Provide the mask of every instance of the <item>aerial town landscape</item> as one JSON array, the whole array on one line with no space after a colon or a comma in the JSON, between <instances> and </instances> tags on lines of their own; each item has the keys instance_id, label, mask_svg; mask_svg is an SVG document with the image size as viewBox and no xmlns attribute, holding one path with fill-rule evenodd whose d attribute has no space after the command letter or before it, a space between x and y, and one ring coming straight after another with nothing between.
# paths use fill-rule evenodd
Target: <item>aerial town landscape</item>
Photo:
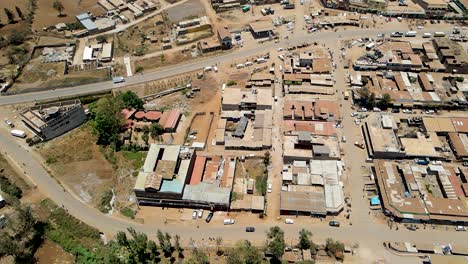
<instances>
[{"instance_id":1,"label":"aerial town landscape","mask_svg":"<svg viewBox=\"0 0 468 264\"><path fill-rule=\"evenodd\" d=\"M8 0L1 0L0 9L0 263L215 263L238 264L283 263L468 264L468 0Z\"/></svg>"}]
</instances>

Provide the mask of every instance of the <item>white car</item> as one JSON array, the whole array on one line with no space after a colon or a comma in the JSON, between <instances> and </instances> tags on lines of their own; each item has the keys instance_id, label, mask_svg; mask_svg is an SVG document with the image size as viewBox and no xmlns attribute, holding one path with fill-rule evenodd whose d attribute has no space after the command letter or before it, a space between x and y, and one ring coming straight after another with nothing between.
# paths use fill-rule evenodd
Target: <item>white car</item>
<instances>
[{"instance_id":1,"label":"white car","mask_svg":"<svg viewBox=\"0 0 468 264\"><path fill-rule=\"evenodd\" d=\"M267 192L270 193L272 192L272 185L270 182L267 187Z\"/></svg>"},{"instance_id":2,"label":"white car","mask_svg":"<svg viewBox=\"0 0 468 264\"><path fill-rule=\"evenodd\" d=\"M377 107L374 107L373 110L375 112L381 112L381 109Z\"/></svg>"},{"instance_id":3,"label":"white car","mask_svg":"<svg viewBox=\"0 0 468 264\"><path fill-rule=\"evenodd\" d=\"M407 109L403 109L402 112L407 114L411 114L413 112L411 110Z\"/></svg>"},{"instance_id":4,"label":"white car","mask_svg":"<svg viewBox=\"0 0 468 264\"><path fill-rule=\"evenodd\" d=\"M466 231L466 227L464 226L456 226L455 230L458 231Z\"/></svg>"},{"instance_id":5,"label":"white car","mask_svg":"<svg viewBox=\"0 0 468 264\"><path fill-rule=\"evenodd\" d=\"M422 30L420 29L424 29L424 26L418 26L417 29Z\"/></svg>"},{"instance_id":6,"label":"white car","mask_svg":"<svg viewBox=\"0 0 468 264\"><path fill-rule=\"evenodd\" d=\"M361 112L367 112L368 111L367 108L363 107L359 109Z\"/></svg>"},{"instance_id":7,"label":"white car","mask_svg":"<svg viewBox=\"0 0 468 264\"><path fill-rule=\"evenodd\" d=\"M429 114L435 114L435 111L433 110L428 110L424 113Z\"/></svg>"},{"instance_id":8,"label":"white car","mask_svg":"<svg viewBox=\"0 0 468 264\"><path fill-rule=\"evenodd\" d=\"M361 121L357 119L353 122L357 125L360 125Z\"/></svg>"},{"instance_id":9,"label":"white car","mask_svg":"<svg viewBox=\"0 0 468 264\"><path fill-rule=\"evenodd\" d=\"M192 215L192 219L197 219L198 214L197 210L194 210Z\"/></svg>"},{"instance_id":10,"label":"white car","mask_svg":"<svg viewBox=\"0 0 468 264\"><path fill-rule=\"evenodd\" d=\"M231 225L235 223L234 219L224 219L223 223L225 224L223 225Z\"/></svg>"},{"instance_id":11,"label":"white car","mask_svg":"<svg viewBox=\"0 0 468 264\"><path fill-rule=\"evenodd\" d=\"M285 218L285 223L288 224L294 224L294 220L289 218L287 218L286 220Z\"/></svg>"},{"instance_id":12,"label":"white car","mask_svg":"<svg viewBox=\"0 0 468 264\"><path fill-rule=\"evenodd\" d=\"M280 47L277 49L279 53L280 52L284 50L282 49L284 48Z\"/></svg>"},{"instance_id":13,"label":"white car","mask_svg":"<svg viewBox=\"0 0 468 264\"><path fill-rule=\"evenodd\" d=\"M204 213L203 209L200 209L198 212L198 218L202 218L203 216L203 211Z\"/></svg>"},{"instance_id":14,"label":"white car","mask_svg":"<svg viewBox=\"0 0 468 264\"><path fill-rule=\"evenodd\" d=\"M358 114L357 112L353 112L352 114L351 112L351 117L355 117L359 115Z\"/></svg>"}]
</instances>

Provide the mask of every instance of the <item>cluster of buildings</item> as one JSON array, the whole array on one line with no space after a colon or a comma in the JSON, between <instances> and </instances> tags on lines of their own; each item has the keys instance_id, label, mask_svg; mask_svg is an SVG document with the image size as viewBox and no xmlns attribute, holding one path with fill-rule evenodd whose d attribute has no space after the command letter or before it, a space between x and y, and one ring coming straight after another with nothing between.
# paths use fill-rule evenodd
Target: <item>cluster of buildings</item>
<instances>
[{"instance_id":1,"label":"cluster of buildings","mask_svg":"<svg viewBox=\"0 0 468 264\"><path fill-rule=\"evenodd\" d=\"M322 4L327 7L341 9L355 12L370 13L376 13L388 16L393 16L419 18L433 18L438 19L458 17L463 17L464 13L468 6L468 2L459 0L448 1L440 0L400 0L396 1L382 0L322 0Z\"/></svg>"},{"instance_id":2,"label":"cluster of buildings","mask_svg":"<svg viewBox=\"0 0 468 264\"><path fill-rule=\"evenodd\" d=\"M468 152L468 118L464 117L428 117L397 120L390 115L383 114L370 117L362 127L364 137L369 157L374 158L373 176L376 180L384 213L401 221L432 222L456 224L468 221L468 195L467 168L461 166L457 161L462 162L466 160ZM447 163L443 161L450 161L453 163Z\"/></svg>"},{"instance_id":3,"label":"cluster of buildings","mask_svg":"<svg viewBox=\"0 0 468 264\"><path fill-rule=\"evenodd\" d=\"M97 3L107 11L114 11L122 12L128 10L131 12L134 18L138 18L142 16L146 13L157 9L157 6L155 2L151 0L141 0L133 1L135 0L130 1L126 0L99 0Z\"/></svg>"},{"instance_id":4,"label":"cluster of buildings","mask_svg":"<svg viewBox=\"0 0 468 264\"><path fill-rule=\"evenodd\" d=\"M208 36L212 34L212 26L210 20L206 15L201 17L192 19L178 22L175 26L175 35L178 43L181 44L188 43L201 38Z\"/></svg>"},{"instance_id":5,"label":"cluster of buildings","mask_svg":"<svg viewBox=\"0 0 468 264\"><path fill-rule=\"evenodd\" d=\"M116 23L112 18L108 17L101 17L95 18L90 12L86 12L78 15L76 17L77 20L85 29L73 33L77 37L79 37L87 35L91 35L103 32L110 30L115 29Z\"/></svg>"},{"instance_id":6,"label":"cluster of buildings","mask_svg":"<svg viewBox=\"0 0 468 264\"><path fill-rule=\"evenodd\" d=\"M282 55L283 63L283 90L285 94L283 108L283 164L280 210L281 214L308 215L321 217L340 214L344 207L344 195L341 177L343 173L343 165L341 161L341 152L336 130L340 122L339 104L331 98L335 93L332 72L334 67L334 63L328 50L320 48L313 48L295 55L286 54Z\"/></svg>"},{"instance_id":7,"label":"cluster of buildings","mask_svg":"<svg viewBox=\"0 0 468 264\"><path fill-rule=\"evenodd\" d=\"M85 47L83 53L83 61L84 63L95 62L108 62L112 61L113 55L113 43L111 42L109 43L102 43L86 46Z\"/></svg>"},{"instance_id":8,"label":"cluster of buildings","mask_svg":"<svg viewBox=\"0 0 468 264\"><path fill-rule=\"evenodd\" d=\"M354 71L349 78L349 83L354 93L355 97L359 97L359 89L366 88L370 92L375 94L376 98L381 99L384 94L389 94L394 104L406 107L411 107L418 105L453 103L466 102L467 87L463 75L468 70L468 55L460 44L445 38L435 38L431 41L413 42L400 41L388 41L377 44L374 49L354 62Z\"/></svg>"},{"instance_id":9,"label":"cluster of buildings","mask_svg":"<svg viewBox=\"0 0 468 264\"><path fill-rule=\"evenodd\" d=\"M271 77L265 76L269 82L271 86L245 88L241 87L226 87L223 92L222 99L221 117L218 121L216 129L216 145L224 145L226 149L248 149L252 150L269 149L272 144L272 114L273 94Z\"/></svg>"},{"instance_id":10,"label":"cluster of buildings","mask_svg":"<svg viewBox=\"0 0 468 264\"><path fill-rule=\"evenodd\" d=\"M298 55L293 55L289 54L281 55L284 61L283 66L283 90L285 94L306 94L327 95L331 95L335 94L335 90L333 86L335 82L332 73L335 65L332 61L332 57L328 50L321 48L315 48L310 50L303 52Z\"/></svg>"},{"instance_id":11,"label":"cluster of buildings","mask_svg":"<svg viewBox=\"0 0 468 264\"><path fill-rule=\"evenodd\" d=\"M206 155L198 154L194 149L178 145L164 145L152 144L149 150L144 164L137 178L134 189L135 194L139 204L144 205L179 207L189 207L202 208L210 210L228 210L231 202L231 194L236 166L236 158L211 155Z\"/></svg>"}]
</instances>

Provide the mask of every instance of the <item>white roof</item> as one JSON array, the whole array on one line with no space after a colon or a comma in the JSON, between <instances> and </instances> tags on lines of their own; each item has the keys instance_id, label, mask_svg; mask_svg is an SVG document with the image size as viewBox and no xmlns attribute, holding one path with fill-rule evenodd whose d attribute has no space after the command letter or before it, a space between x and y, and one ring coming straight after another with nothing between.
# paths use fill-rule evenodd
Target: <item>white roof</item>
<instances>
[{"instance_id":1,"label":"white roof","mask_svg":"<svg viewBox=\"0 0 468 264\"><path fill-rule=\"evenodd\" d=\"M104 45L103 43L102 52L102 57L103 59L107 58L111 58L112 56L112 43L105 43Z\"/></svg>"},{"instance_id":2,"label":"white roof","mask_svg":"<svg viewBox=\"0 0 468 264\"><path fill-rule=\"evenodd\" d=\"M93 58L93 50L91 46L86 46L83 53L83 60L92 60Z\"/></svg>"}]
</instances>

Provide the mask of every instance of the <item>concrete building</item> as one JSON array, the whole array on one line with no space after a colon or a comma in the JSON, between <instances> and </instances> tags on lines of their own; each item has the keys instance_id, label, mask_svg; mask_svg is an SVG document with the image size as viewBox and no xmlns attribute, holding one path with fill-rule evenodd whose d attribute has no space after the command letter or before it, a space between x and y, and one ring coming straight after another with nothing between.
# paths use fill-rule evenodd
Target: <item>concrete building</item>
<instances>
[{"instance_id":1,"label":"concrete building","mask_svg":"<svg viewBox=\"0 0 468 264\"><path fill-rule=\"evenodd\" d=\"M32 107L21 110L20 114L25 125L33 132L43 140L49 140L63 134L84 123L86 119L86 114L79 100L73 100L56 103L46 104Z\"/></svg>"},{"instance_id":2,"label":"concrete building","mask_svg":"<svg viewBox=\"0 0 468 264\"><path fill-rule=\"evenodd\" d=\"M333 215L337 215L343 210L344 204L344 194L340 180L340 176L342 173L342 167L341 162L332 160L319 160L299 161L295 160L290 164L283 166L282 177L282 187L280 209L281 214L310 215L325 216L326 214Z\"/></svg>"},{"instance_id":3,"label":"concrete building","mask_svg":"<svg viewBox=\"0 0 468 264\"><path fill-rule=\"evenodd\" d=\"M468 54L460 44L451 40L447 38L433 38L433 44L437 54L441 62L445 66L447 71L450 72L462 73L463 74L468 73Z\"/></svg>"},{"instance_id":4,"label":"concrete building","mask_svg":"<svg viewBox=\"0 0 468 264\"><path fill-rule=\"evenodd\" d=\"M380 195L383 209L385 214L392 217L397 221L448 224L460 224L465 225L468 221L468 210L464 202L466 197L462 189L460 181L452 169L441 165L430 165L426 166L396 163L382 160L374 160L374 166L373 173L375 177Z\"/></svg>"},{"instance_id":5,"label":"concrete building","mask_svg":"<svg viewBox=\"0 0 468 264\"><path fill-rule=\"evenodd\" d=\"M212 210L228 210L230 203L230 198L235 171L236 158L226 158L219 156L197 156L194 150L189 148L178 145L165 145L151 144L147 157L135 184L134 190L139 204L146 205L177 207L183 207L202 208Z\"/></svg>"},{"instance_id":6,"label":"concrete building","mask_svg":"<svg viewBox=\"0 0 468 264\"><path fill-rule=\"evenodd\" d=\"M443 18L445 15L449 10L447 2L443 0L415 0L416 4L417 3L425 10L427 19L428 18Z\"/></svg>"},{"instance_id":7,"label":"concrete building","mask_svg":"<svg viewBox=\"0 0 468 264\"><path fill-rule=\"evenodd\" d=\"M234 87L226 87L222 97L222 111L245 110L261 110L272 109L273 100L272 93L272 89L268 88L246 89Z\"/></svg>"},{"instance_id":8,"label":"concrete building","mask_svg":"<svg viewBox=\"0 0 468 264\"><path fill-rule=\"evenodd\" d=\"M232 48L232 38L230 33L229 30L223 27L218 29L217 34L218 39L224 49L228 49Z\"/></svg>"},{"instance_id":9,"label":"concrete building","mask_svg":"<svg viewBox=\"0 0 468 264\"><path fill-rule=\"evenodd\" d=\"M258 21L250 23L249 26L251 32L255 39L256 38L264 38L273 37L274 35L274 31L273 33L274 28L273 24L271 20L260 20L262 21Z\"/></svg>"}]
</instances>

